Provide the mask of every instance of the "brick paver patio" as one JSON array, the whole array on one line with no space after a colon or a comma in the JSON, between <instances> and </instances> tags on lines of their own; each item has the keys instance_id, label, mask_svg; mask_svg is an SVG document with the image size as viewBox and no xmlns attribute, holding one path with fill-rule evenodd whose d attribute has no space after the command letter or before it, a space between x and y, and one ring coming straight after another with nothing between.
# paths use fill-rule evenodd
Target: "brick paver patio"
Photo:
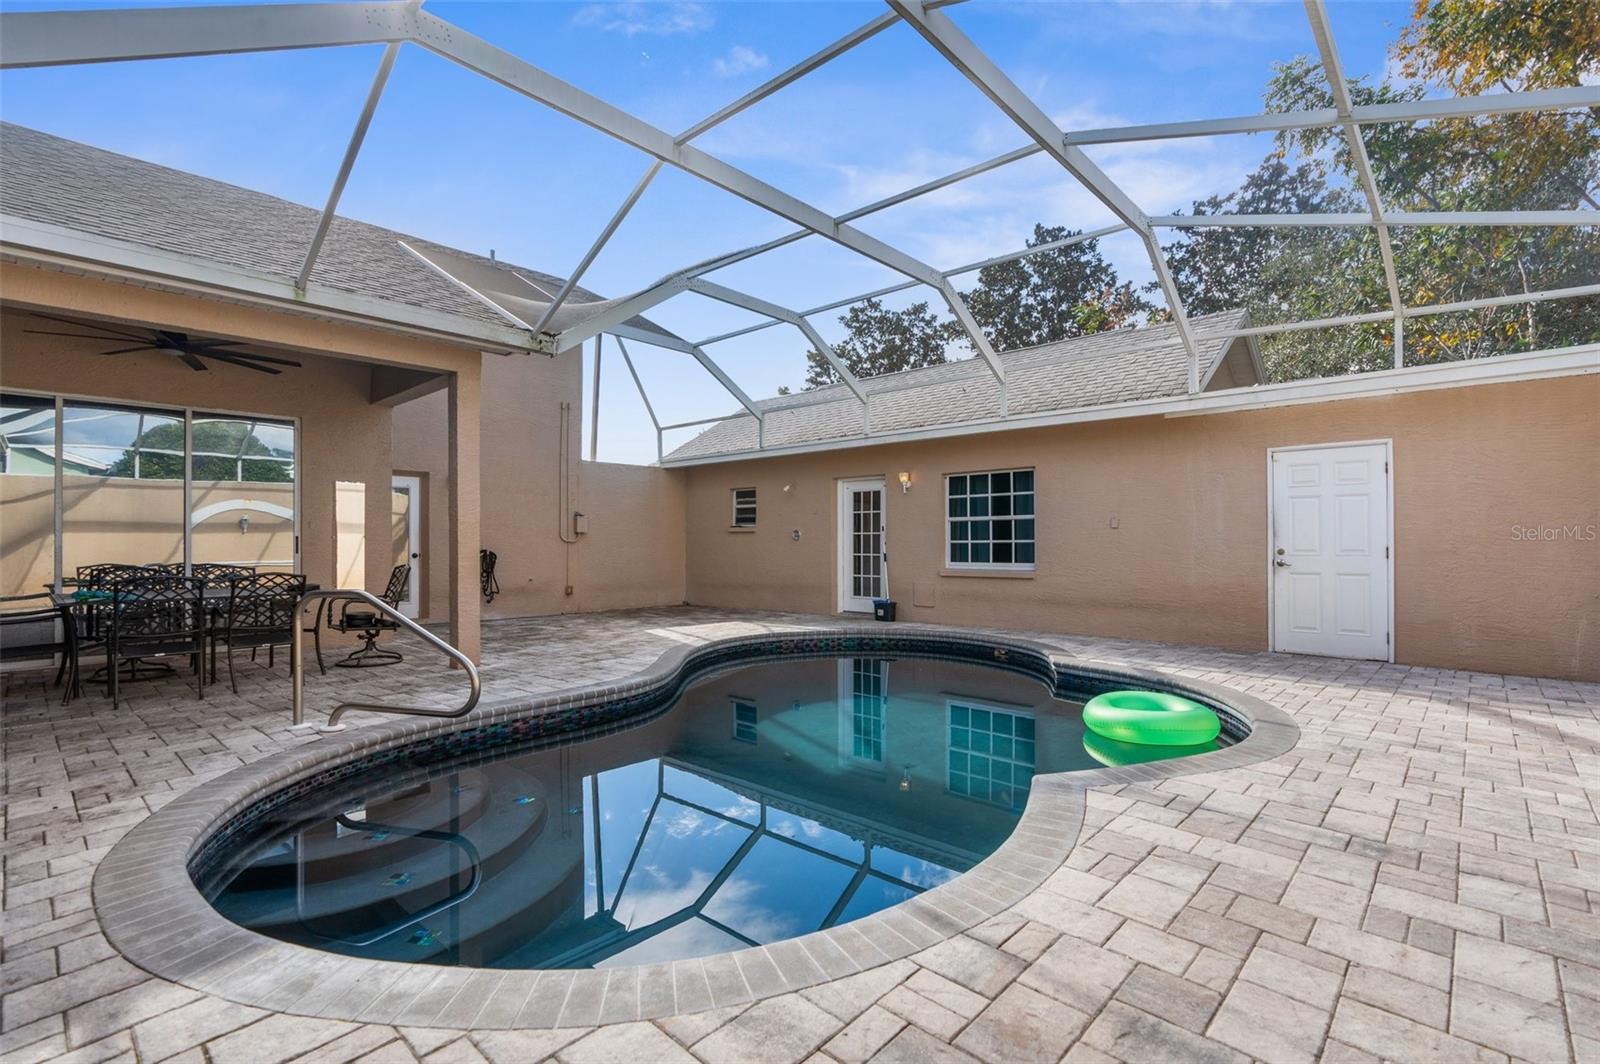
<instances>
[{"instance_id":1,"label":"brick paver patio","mask_svg":"<svg viewBox=\"0 0 1600 1064\"><path fill-rule=\"evenodd\" d=\"M186 789L288 746L324 740L289 731L287 670L243 665L239 697L220 684L201 703L182 679L130 684L120 713L98 694L64 709L37 675L6 677L0 1057L8 1064L36 1061L496 1061L945 1061L1504 1060L1600 1062L1600 685L1019 632L1088 658L1159 668L1244 690L1290 713L1303 730L1295 750L1248 768L1089 792L1084 831L1066 863L1037 891L999 917L908 959L800 992L666 1020L551 1030L480 1031L363 1025L264 1012L149 976L117 955L100 931L88 891L97 862L126 831ZM499 622L485 626L487 699L624 677L672 645L764 628L834 623L826 618L682 608ZM450 703L461 684L415 648L399 668L307 678L313 714L334 692Z\"/></svg>"}]
</instances>

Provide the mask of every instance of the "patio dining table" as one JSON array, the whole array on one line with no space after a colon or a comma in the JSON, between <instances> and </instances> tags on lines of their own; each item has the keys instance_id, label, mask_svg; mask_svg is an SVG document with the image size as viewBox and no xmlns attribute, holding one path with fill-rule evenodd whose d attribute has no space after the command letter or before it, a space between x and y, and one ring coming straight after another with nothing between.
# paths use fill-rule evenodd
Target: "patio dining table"
<instances>
[{"instance_id":1,"label":"patio dining table","mask_svg":"<svg viewBox=\"0 0 1600 1064\"><path fill-rule=\"evenodd\" d=\"M46 584L46 589L55 605L64 608L66 616L81 627L84 619L80 607L99 601L109 601L110 591L100 592L94 597L79 597L78 590ZM232 589L225 586L209 586L202 589L202 598L206 605L208 627L213 630L219 627ZM213 683L216 678L216 644L212 639L208 666ZM307 581L303 589L308 592L320 590L320 584ZM320 620L321 608L319 603L317 619L313 621L313 627L304 629L309 634ZM75 696L82 696L80 679ZM85 635L80 629L79 636ZM78 674L75 667L72 673Z\"/></svg>"}]
</instances>

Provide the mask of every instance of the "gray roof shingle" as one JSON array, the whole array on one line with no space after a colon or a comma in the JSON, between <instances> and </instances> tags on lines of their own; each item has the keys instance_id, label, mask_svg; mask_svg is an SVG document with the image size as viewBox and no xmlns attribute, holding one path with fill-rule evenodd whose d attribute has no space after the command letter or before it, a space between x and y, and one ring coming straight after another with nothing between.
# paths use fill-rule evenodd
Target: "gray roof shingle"
<instances>
[{"instance_id":1,"label":"gray roof shingle","mask_svg":"<svg viewBox=\"0 0 1600 1064\"><path fill-rule=\"evenodd\" d=\"M10 123L0 123L0 209L9 215L196 258L285 281L297 276L321 214L319 210L249 189L126 156ZM452 315L470 321L504 328L514 323L414 257L399 244L402 240L429 257L470 264L477 274L492 270L504 290L537 295L516 273L553 293L564 280L347 218L335 217L312 273L309 284ZM591 314L609 304L599 296L578 286L568 302ZM511 311L523 318L546 303L525 299L527 305ZM642 318L631 324L664 332Z\"/></svg>"},{"instance_id":2,"label":"gray roof shingle","mask_svg":"<svg viewBox=\"0 0 1600 1064\"><path fill-rule=\"evenodd\" d=\"M1168 324L1136 329L1119 329L1001 354L1007 378L1009 416L1020 417L1147 399L1180 396L1187 390L1187 356L1175 325ZM879 434L999 418L999 385L981 360L973 358L871 378L862 382L870 400L872 433ZM862 406L842 383L810 391L759 401L766 418L765 446L792 447L862 436ZM756 450L757 428L754 418L740 417L714 425L665 456L666 462ZM1232 340L1221 332L1246 324L1247 312L1240 310L1190 318L1202 357L1202 377L1243 340Z\"/></svg>"}]
</instances>

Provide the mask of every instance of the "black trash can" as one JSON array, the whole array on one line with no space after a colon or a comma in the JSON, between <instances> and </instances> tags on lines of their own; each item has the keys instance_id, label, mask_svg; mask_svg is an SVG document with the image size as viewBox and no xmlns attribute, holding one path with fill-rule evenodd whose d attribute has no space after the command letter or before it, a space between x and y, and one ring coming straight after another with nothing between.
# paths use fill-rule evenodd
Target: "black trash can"
<instances>
[{"instance_id":1,"label":"black trash can","mask_svg":"<svg viewBox=\"0 0 1600 1064\"><path fill-rule=\"evenodd\" d=\"M887 599L873 599L875 620L883 622L891 622L896 620L896 601Z\"/></svg>"}]
</instances>

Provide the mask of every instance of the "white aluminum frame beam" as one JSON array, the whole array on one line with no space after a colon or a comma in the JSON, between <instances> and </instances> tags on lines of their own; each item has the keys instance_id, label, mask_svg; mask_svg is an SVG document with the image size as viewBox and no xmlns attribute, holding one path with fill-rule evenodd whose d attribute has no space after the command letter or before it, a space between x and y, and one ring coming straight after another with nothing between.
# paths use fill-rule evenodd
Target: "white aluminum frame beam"
<instances>
[{"instance_id":1,"label":"white aluminum frame beam","mask_svg":"<svg viewBox=\"0 0 1600 1064\"><path fill-rule=\"evenodd\" d=\"M417 36L413 0L389 0L375 3L312 3L26 12L8 12L0 17L0 69L7 69L401 42Z\"/></svg>"},{"instance_id":2,"label":"white aluminum frame beam","mask_svg":"<svg viewBox=\"0 0 1600 1064\"><path fill-rule=\"evenodd\" d=\"M1351 106L1351 117L1359 124L1399 123L1600 106L1600 86L1577 87L1369 105ZM1341 124L1339 112L1332 107L1312 110L1277 112L1256 115L1068 131L1065 142L1076 145L1109 144L1222 135L1334 127Z\"/></svg>"},{"instance_id":3,"label":"white aluminum frame beam","mask_svg":"<svg viewBox=\"0 0 1600 1064\"><path fill-rule=\"evenodd\" d=\"M686 143L733 117L890 26L898 19L891 12L879 16L775 76L678 135L676 143ZM655 159L587 251L535 326L536 331L542 331L569 296L572 290L633 208L664 165L663 159Z\"/></svg>"},{"instance_id":4,"label":"white aluminum frame beam","mask_svg":"<svg viewBox=\"0 0 1600 1064\"><path fill-rule=\"evenodd\" d=\"M816 207L688 144L679 144L672 135L425 11L416 12L418 43L446 59L634 147L896 271L937 287L940 275L935 268L859 230L839 223ZM981 351L989 346L981 333L971 338Z\"/></svg>"},{"instance_id":5,"label":"white aluminum frame beam","mask_svg":"<svg viewBox=\"0 0 1600 1064\"><path fill-rule=\"evenodd\" d=\"M1404 300L1400 291L1389 229L1385 221L1382 202L1358 122L1353 116L1353 106L1323 0L1304 0L1304 5L1355 170L1370 211L1372 224L1377 236L1381 262L1393 312L1393 357L1395 369L1404 367Z\"/></svg>"},{"instance_id":6,"label":"white aluminum frame beam","mask_svg":"<svg viewBox=\"0 0 1600 1064\"><path fill-rule=\"evenodd\" d=\"M1188 382L1191 393L1200 390L1200 353L1179 293L1147 215L1079 148L1065 143L1065 133L942 12L925 8L919 0L886 0L892 8L1016 124L1141 238L1188 356Z\"/></svg>"},{"instance_id":7,"label":"white aluminum frame beam","mask_svg":"<svg viewBox=\"0 0 1600 1064\"><path fill-rule=\"evenodd\" d=\"M1585 209L1568 210L1403 212L1386 212L1380 218L1387 227L1465 226L1502 226L1562 227L1600 225L1600 211ZM1158 228L1255 227L1374 227L1371 213L1328 212L1324 213L1174 215L1152 216L1151 223Z\"/></svg>"},{"instance_id":8,"label":"white aluminum frame beam","mask_svg":"<svg viewBox=\"0 0 1600 1064\"><path fill-rule=\"evenodd\" d=\"M1402 316L1407 319L1425 317L1471 310L1600 295L1600 284L1586 285L1469 299L1453 302L1402 308ZM1246 327L1216 332L1210 335L1233 337L1258 336L1342 326L1383 322L1393 319L1392 311L1376 311L1285 323Z\"/></svg>"},{"instance_id":9,"label":"white aluminum frame beam","mask_svg":"<svg viewBox=\"0 0 1600 1064\"><path fill-rule=\"evenodd\" d=\"M1073 245L1098 239L1128 229L1126 225L1119 223L970 263L945 271L945 277L951 278L988 267ZM831 302L799 312L804 318L916 287L919 282L904 282ZM699 341L703 346L766 329L781 322L769 321L748 326Z\"/></svg>"},{"instance_id":10,"label":"white aluminum frame beam","mask_svg":"<svg viewBox=\"0 0 1600 1064\"><path fill-rule=\"evenodd\" d=\"M591 264L617 230L665 163L658 159L652 162L572 271L540 317L534 324L534 332L543 332L546 326L565 302Z\"/></svg>"},{"instance_id":11,"label":"white aluminum frame beam","mask_svg":"<svg viewBox=\"0 0 1600 1064\"><path fill-rule=\"evenodd\" d=\"M679 339L620 324L607 330L615 337L625 337L642 343L688 354L701 364L758 422L760 431L764 433L764 412L752 398L698 345Z\"/></svg>"},{"instance_id":12,"label":"white aluminum frame beam","mask_svg":"<svg viewBox=\"0 0 1600 1064\"><path fill-rule=\"evenodd\" d=\"M864 419L868 416L869 403L867 394L859 380L832 348L802 315L789 309L702 278L697 278L690 281L690 290L723 303L765 315L777 322L785 322L798 328L829 365L840 377L862 406Z\"/></svg>"},{"instance_id":13,"label":"white aluminum frame beam","mask_svg":"<svg viewBox=\"0 0 1600 1064\"><path fill-rule=\"evenodd\" d=\"M352 134L295 284L297 290L304 291L333 219L344 189L352 171L387 81L392 71L401 43L397 41L387 45Z\"/></svg>"},{"instance_id":14,"label":"white aluminum frame beam","mask_svg":"<svg viewBox=\"0 0 1600 1064\"><path fill-rule=\"evenodd\" d=\"M655 431L657 441L658 463L664 456L664 451L662 435L662 426L655 412L647 392L639 376L623 341L622 337L612 334L622 358Z\"/></svg>"},{"instance_id":15,"label":"white aluminum frame beam","mask_svg":"<svg viewBox=\"0 0 1600 1064\"><path fill-rule=\"evenodd\" d=\"M596 461L597 457L600 402L603 333L595 337L595 358L592 385L590 435L589 458L591 462Z\"/></svg>"}]
</instances>

